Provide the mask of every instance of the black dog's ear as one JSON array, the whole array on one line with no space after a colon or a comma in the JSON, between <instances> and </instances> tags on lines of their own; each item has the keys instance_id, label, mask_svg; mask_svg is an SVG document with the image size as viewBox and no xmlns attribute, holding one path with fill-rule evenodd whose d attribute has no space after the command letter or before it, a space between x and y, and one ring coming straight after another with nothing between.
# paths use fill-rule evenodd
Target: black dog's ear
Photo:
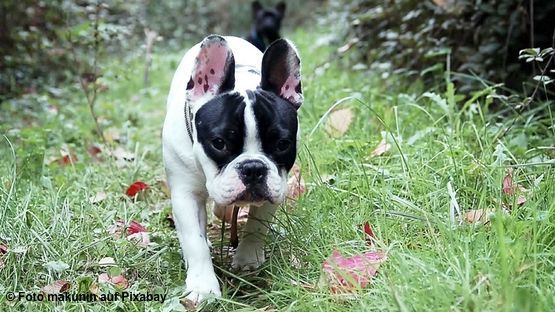
<instances>
[{"instance_id":1,"label":"black dog's ear","mask_svg":"<svg viewBox=\"0 0 555 312\"><path fill-rule=\"evenodd\" d=\"M264 53L262 61L261 72L261 88L274 93L284 99L288 101L297 109L301 106L303 100L301 80L301 66L299 57L296 49L292 43L285 39L278 39L269 46Z\"/></svg>"},{"instance_id":2,"label":"black dog's ear","mask_svg":"<svg viewBox=\"0 0 555 312\"><path fill-rule=\"evenodd\" d=\"M280 15L280 18L284 18L283 17L285 13L286 7L286 3L282 1L283 2L279 2L276 6L276 9Z\"/></svg>"},{"instance_id":3,"label":"black dog's ear","mask_svg":"<svg viewBox=\"0 0 555 312\"><path fill-rule=\"evenodd\" d=\"M257 1L253 1L251 5L253 17L256 18L258 12L263 9L262 5Z\"/></svg>"},{"instance_id":4,"label":"black dog's ear","mask_svg":"<svg viewBox=\"0 0 555 312\"><path fill-rule=\"evenodd\" d=\"M196 58L191 77L186 88L187 98L190 100L195 100L206 95L215 95L233 89L235 84L235 63L233 54L227 42L223 37L216 35L210 35L204 39L200 45L200 49Z\"/></svg>"}]
</instances>

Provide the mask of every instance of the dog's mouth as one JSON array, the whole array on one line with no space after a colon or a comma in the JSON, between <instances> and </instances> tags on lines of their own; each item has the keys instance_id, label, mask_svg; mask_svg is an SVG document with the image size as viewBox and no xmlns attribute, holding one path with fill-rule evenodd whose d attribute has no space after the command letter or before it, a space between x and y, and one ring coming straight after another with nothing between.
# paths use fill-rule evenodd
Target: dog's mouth
<instances>
[{"instance_id":1,"label":"dog's mouth","mask_svg":"<svg viewBox=\"0 0 555 312\"><path fill-rule=\"evenodd\" d=\"M273 201L267 192L258 190L245 190L237 196L237 198L233 201L236 203L241 203L252 204L261 203L267 201L271 203L273 203Z\"/></svg>"}]
</instances>

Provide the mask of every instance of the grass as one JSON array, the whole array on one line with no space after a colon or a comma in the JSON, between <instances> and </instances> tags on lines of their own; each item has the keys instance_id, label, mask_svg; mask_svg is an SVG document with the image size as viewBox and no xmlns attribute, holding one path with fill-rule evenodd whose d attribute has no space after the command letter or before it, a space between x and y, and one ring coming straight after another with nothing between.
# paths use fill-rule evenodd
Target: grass
<instances>
[{"instance_id":1,"label":"grass","mask_svg":"<svg viewBox=\"0 0 555 312\"><path fill-rule=\"evenodd\" d=\"M549 311L555 304L554 242L555 238L555 150L552 103L546 102L518 116L504 108L491 110L495 90L489 90L466 105L453 88L441 84L426 97L417 79L411 80L364 71L346 70L339 59L324 70L316 68L327 60L331 47L314 45L314 34L299 32L292 35L303 57L305 103L300 110L302 145L298 158L308 189L292 210L281 209L268 242L269 257L264 267L255 272L236 275L230 272L227 257L215 258L224 293L223 299L203 307L208 311L254 310L313 311L419 310L424 311ZM60 97L44 94L3 103L0 118L3 137L0 143L0 243L9 247L0 276L0 310L74 311L135 310L179 310L185 274L175 233L166 220L171 205L157 181L163 177L160 137L170 79L183 51L155 54L150 89L142 88L142 65L140 56L130 56L124 60L110 59L104 61L102 82L109 88L99 96L98 109L103 128L121 138L104 151L121 147L135 154L134 160L119 166L113 161L96 162L85 152L90 143L99 143L84 97L76 85L63 86ZM39 293L42 287L62 278L71 282L71 292L89 288L106 269L97 264L102 257L112 257L128 279L130 291L167 293L167 302L63 303L8 301L4 294L15 292ZM348 256L368 250L361 225L368 220L378 238L378 247L388 251L388 258L369 287L357 291L355 296L339 296L318 285L322 263L336 248ZM355 111L354 121L345 135L332 139L317 122L335 102L351 95L357 98L340 104ZM107 231L119 219L145 224L154 243L145 249L123 238L115 238ZM487 225L465 224L452 219L454 201L463 213L473 209L494 209L498 211ZM513 179L528 189L524 206L502 192L502 182L509 168L513 168ZM144 199L135 202L124 195L127 186L138 179L153 185ZM63 148L72 150L79 158L73 165L45 164ZM380 158L369 156L384 136L394 147ZM93 205L88 199L100 191L107 192L107 200ZM69 266L56 272L50 263L58 260ZM216 248L228 242L213 234ZM100 285L100 293L113 292L112 286ZM501 213L502 204L512 207L508 214Z\"/></svg>"}]
</instances>

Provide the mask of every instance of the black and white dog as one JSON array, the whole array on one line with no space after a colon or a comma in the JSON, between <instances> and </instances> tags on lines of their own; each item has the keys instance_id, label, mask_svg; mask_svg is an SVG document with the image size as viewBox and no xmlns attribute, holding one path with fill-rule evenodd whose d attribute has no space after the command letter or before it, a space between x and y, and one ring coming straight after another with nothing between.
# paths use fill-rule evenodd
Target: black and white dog
<instances>
[{"instance_id":1,"label":"black and white dog","mask_svg":"<svg viewBox=\"0 0 555 312\"><path fill-rule=\"evenodd\" d=\"M232 260L232 269L249 270L259 267L265 259L264 250L264 239L278 204L284 200L287 192L286 177L295 160L299 135L297 112L303 101L300 73L300 58L294 46L285 39L276 40L263 54L251 44L241 38L212 35L190 49L183 58L173 78L167 102L167 113L163 130L163 155L171 196L174 220L187 268L186 286L187 298L197 303L209 295L220 296L221 292L211 260L210 245L206 233L207 212L205 208L207 200L213 200L217 210L233 204L250 204L251 208L243 237Z\"/></svg>"},{"instance_id":2,"label":"black and white dog","mask_svg":"<svg viewBox=\"0 0 555 312\"><path fill-rule=\"evenodd\" d=\"M281 38L280 34L281 22L285 14L286 4L283 2L278 3L275 7L265 8L256 0L252 4L253 24L250 33L245 39L257 47L260 51L264 51L267 45L270 44L276 40Z\"/></svg>"}]
</instances>

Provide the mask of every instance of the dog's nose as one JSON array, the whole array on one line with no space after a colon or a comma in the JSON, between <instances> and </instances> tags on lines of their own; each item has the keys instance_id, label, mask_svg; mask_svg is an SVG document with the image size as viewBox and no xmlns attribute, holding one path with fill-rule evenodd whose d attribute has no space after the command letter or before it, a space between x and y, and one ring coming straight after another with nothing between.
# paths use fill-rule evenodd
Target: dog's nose
<instances>
[{"instance_id":1,"label":"dog's nose","mask_svg":"<svg viewBox=\"0 0 555 312\"><path fill-rule=\"evenodd\" d=\"M265 178L267 173L267 168L263 162L259 160L249 160L242 163L240 167L240 177L244 184L254 184L262 182Z\"/></svg>"}]
</instances>

